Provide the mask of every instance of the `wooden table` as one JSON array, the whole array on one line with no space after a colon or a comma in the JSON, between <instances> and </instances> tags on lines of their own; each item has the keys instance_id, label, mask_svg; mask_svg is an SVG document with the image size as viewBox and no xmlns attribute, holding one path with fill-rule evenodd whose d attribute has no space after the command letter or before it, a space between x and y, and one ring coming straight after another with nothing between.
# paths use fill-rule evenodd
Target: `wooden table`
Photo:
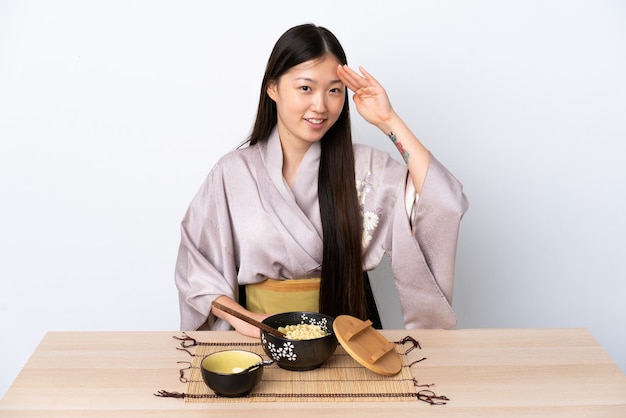
<instances>
[{"instance_id":1,"label":"wooden table","mask_svg":"<svg viewBox=\"0 0 626 418\"><path fill-rule=\"evenodd\" d=\"M180 399L155 397L154 393L161 389L184 392L185 385L178 380L181 359L178 340L171 338L181 332L52 332L48 333L0 402L0 417L132 417L139 416L162 417L263 417L292 416L303 417L337 416L341 413L362 417L506 417L626 417L626 376L586 329L465 329L461 330L387 330L382 333L390 340L398 340L409 334L420 341L423 355L429 359L419 365L420 378L436 383L436 391L451 398L446 405L432 406L424 402L306 402L296 403L274 402L236 403L190 403ZM233 332L203 332L187 333L200 341L245 341L250 339Z\"/></svg>"}]
</instances>

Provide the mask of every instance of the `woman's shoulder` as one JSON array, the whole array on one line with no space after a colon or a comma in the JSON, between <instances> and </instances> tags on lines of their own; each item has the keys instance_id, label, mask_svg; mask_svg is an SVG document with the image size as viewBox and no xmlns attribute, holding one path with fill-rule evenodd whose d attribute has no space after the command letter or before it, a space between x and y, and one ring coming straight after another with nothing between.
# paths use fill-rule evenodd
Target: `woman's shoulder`
<instances>
[{"instance_id":1,"label":"woman's shoulder","mask_svg":"<svg viewBox=\"0 0 626 418\"><path fill-rule=\"evenodd\" d=\"M258 156L257 146L244 145L228 152L220 157L215 164L212 171L218 170L222 171L237 170L243 167L246 167L250 165L251 161L255 160Z\"/></svg>"},{"instance_id":2,"label":"woman's shoulder","mask_svg":"<svg viewBox=\"0 0 626 418\"><path fill-rule=\"evenodd\" d=\"M258 146L256 145L250 145L246 143L241 145L236 148L231 150L225 154L220 157L219 161L238 161L248 159L257 152Z\"/></svg>"}]
</instances>

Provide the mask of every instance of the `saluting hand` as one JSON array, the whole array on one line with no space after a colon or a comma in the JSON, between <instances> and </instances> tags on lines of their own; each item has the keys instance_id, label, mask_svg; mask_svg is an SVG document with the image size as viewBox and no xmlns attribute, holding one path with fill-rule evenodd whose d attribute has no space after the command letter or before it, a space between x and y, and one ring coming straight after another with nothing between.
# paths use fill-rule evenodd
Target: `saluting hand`
<instances>
[{"instance_id":1,"label":"saluting hand","mask_svg":"<svg viewBox=\"0 0 626 418\"><path fill-rule=\"evenodd\" d=\"M360 74L345 65L339 65L337 71L338 77L348 88L354 92L353 99L359 113L365 120L378 128L393 141L406 163L417 193L421 193L422 188L430 162L430 153L393 109L386 93L380 83L363 68L359 67Z\"/></svg>"},{"instance_id":2,"label":"saluting hand","mask_svg":"<svg viewBox=\"0 0 626 418\"><path fill-rule=\"evenodd\" d=\"M348 88L354 92L353 99L359 114L368 122L376 126L387 123L395 114L385 90L377 80L363 68L359 67L360 74L356 72L346 65L339 65L337 71L339 78Z\"/></svg>"}]
</instances>

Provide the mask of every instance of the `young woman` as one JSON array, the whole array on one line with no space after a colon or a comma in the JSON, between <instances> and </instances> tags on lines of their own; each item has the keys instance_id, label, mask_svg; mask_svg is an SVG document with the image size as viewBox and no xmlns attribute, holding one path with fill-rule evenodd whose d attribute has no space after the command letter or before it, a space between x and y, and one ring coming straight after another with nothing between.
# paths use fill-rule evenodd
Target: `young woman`
<instances>
[{"instance_id":1,"label":"young woman","mask_svg":"<svg viewBox=\"0 0 626 418\"><path fill-rule=\"evenodd\" d=\"M325 28L307 24L291 28L278 39L266 66L255 124L245 145L219 159L191 203L181 225L181 240L176 269L176 283L180 298L181 330L234 328L244 334L259 337L258 329L212 306L213 300L260 320L276 311L314 310L334 315L347 314L365 319L373 313L367 307L369 286L365 272L376 267L384 255L389 256L406 328L431 327L450 328L457 323L451 304L459 223L468 206L460 183L436 160L394 111L382 85L361 67L358 73L347 66L346 56L337 38ZM382 131L381 137L394 142L406 164L401 164L386 153L352 141L347 90L351 90L358 114Z\"/></svg>"}]
</instances>

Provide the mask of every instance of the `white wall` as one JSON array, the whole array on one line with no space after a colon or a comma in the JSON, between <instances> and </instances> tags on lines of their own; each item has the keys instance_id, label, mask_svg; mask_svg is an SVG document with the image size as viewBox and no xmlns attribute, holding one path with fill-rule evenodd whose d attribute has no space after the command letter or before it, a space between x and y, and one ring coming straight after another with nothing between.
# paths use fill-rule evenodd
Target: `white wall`
<instances>
[{"instance_id":1,"label":"white wall","mask_svg":"<svg viewBox=\"0 0 626 418\"><path fill-rule=\"evenodd\" d=\"M622 368L626 371L626 286L624 264L626 152L626 5L619 1L317 1L308 5L286 1L89 1L0 1L0 395L4 393L47 330L177 330L179 317L173 271L179 236L178 224L189 201L217 158L245 138L252 122L265 61L276 38L290 26L310 21L329 27L342 40L352 66L363 65L385 85L397 110L438 157L463 181L472 206L463 221L459 248L455 302L460 327L588 327ZM374 279L388 326L399 325L390 278L378 274ZM396 152L382 135L356 118L355 130L362 141Z\"/></svg>"}]
</instances>

